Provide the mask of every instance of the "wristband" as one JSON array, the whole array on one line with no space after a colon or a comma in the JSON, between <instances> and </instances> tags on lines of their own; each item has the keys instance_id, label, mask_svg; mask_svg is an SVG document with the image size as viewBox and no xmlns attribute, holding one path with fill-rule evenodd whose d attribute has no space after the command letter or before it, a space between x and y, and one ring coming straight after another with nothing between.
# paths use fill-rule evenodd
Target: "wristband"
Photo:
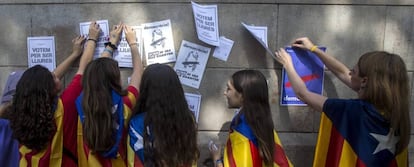
<instances>
[{"instance_id":1,"label":"wristband","mask_svg":"<svg viewBox=\"0 0 414 167\"><path fill-rule=\"evenodd\" d=\"M216 166L218 164L223 164L223 160L221 159L219 159L215 161Z\"/></svg>"},{"instance_id":2,"label":"wristband","mask_svg":"<svg viewBox=\"0 0 414 167\"><path fill-rule=\"evenodd\" d=\"M105 53L105 51L109 53L110 53L111 57L113 55L113 51L109 49L105 48L104 51Z\"/></svg>"},{"instance_id":3,"label":"wristband","mask_svg":"<svg viewBox=\"0 0 414 167\"><path fill-rule=\"evenodd\" d=\"M134 43L129 43L130 48L132 45L138 45L138 43L136 42L132 42Z\"/></svg>"},{"instance_id":4,"label":"wristband","mask_svg":"<svg viewBox=\"0 0 414 167\"><path fill-rule=\"evenodd\" d=\"M108 46L110 46L113 50L117 50L117 46L116 46L110 42L108 42L104 43L105 47Z\"/></svg>"},{"instance_id":5,"label":"wristband","mask_svg":"<svg viewBox=\"0 0 414 167\"><path fill-rule=\"evenodd\" d=\"M91 38L87 39L96 43L95 44L97 43L97 40Z\"/></svg>"},{"instance_id":6,"label":"wristband","mask_svg":"<svg viewBox=\"0 0 414 167\"><path fill-rule=\"evenodd\" d=\"M313 52L319 47L316 45L315 45L311 47L310 51Z\"/></svg>"}]
</instances>

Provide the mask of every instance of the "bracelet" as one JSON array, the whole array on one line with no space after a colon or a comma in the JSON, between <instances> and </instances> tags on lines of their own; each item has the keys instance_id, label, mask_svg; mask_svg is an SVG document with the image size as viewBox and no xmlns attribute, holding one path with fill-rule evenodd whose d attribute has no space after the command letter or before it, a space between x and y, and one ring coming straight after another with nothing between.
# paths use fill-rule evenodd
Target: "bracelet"
<instances>
[{"instance_id":1,"label":"bracelet","mask_svg":"<svg viewBox=\"0 0 414 167\"><path fill-rule=\"evenodd\" d=\"M219 159L215 161L216 166L218 164L223 164L223 160L221 159Z\"/></svg>"},{"instance_id":2,"label":"bracelet","mask_svg":"<svg viewBox=\"0 0 414 167\"><path fill-rule=\"evenodd\" d=\"M136 42L132 42L134 43L129 43L130 48L132 45L138 45L138 43Z\"/></svg>"},{"instance_id":3,"label":"bracelet","mask_svg":"<svg viewBox=\"0 0 414 167\"><path fill-rule=\"evenodd\" d=\"M97 43L97 40L91 38L87 39L96 43L95 44Z\"/></svg>"},{"instance_id":4,"label":"bracelet","mask_svg":"<svg viewBox=\"0 0 414 167\"><path fill-rule=\"evenodd\" d=\"M113 51L109 49L105 48L104 51L105 53L105 51L109 53L111 54L109 55L113 55Z\"/></svg>"},{"instance_id":5,"label":"bracelet","mask_svg":"<svg viewBox=\"0 0 414 167\"><path fill-rule=\"evenodd\" d=\"M315 45L311 47L310 51L313 52L319 47L316 45Z\"/></svg>"},{"instance_id":6,"label":"bracelet","mask_svg":"<svg viewBox=\"0 0 414 167\"><path fill-rule=\"evenodd\" d=\"M113 50L117 50L117 46L116 46L110 42L108 42L104 43L105 47L108 46L110 46Z\"/></svg>"}]
</instances>

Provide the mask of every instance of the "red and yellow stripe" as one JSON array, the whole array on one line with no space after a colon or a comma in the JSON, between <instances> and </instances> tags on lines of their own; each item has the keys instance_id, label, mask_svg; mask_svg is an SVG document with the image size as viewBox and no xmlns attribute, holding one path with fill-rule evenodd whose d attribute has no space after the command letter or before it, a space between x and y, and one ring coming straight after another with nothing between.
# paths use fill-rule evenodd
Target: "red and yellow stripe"
<instances>
[{"instance_id":1,"label":"red and yellow stripe","mask_svg":"<svg viewBox=\"0 0 414 167\"><path fill-rule=\"evenodd\" d=\"M21 167L32 167L55 166L61 166L62 159L63 145L63 133L62 129L63 119L63 104L61 99L59 98L57 107L54 116L55 121L56 125L56 132L53 138L51 143L49 143L48 147L40 151L35 151L23 145L20 146L19 151L21 157L19 163Z\"/></svg>"},{"instance_id":2,"label":"red and yellow stripe","mask_svg":"<svg viewBox=\"0 0 414 167\"><path fill-rule=\"evenodd\" d=\"M326 166L333 167L345 166L350 167L350 166L361 167L367 166L359 159L357 155L353 150L351 146L342 136L332 124L329 118L322 112L321 118L318 139L316 147L313 165L315 167L322 167ZM391 165L391 167L407 167L408 165L407 159L408 155L407 149L401 153L397 156Z\"/></svg>"},{"instance_id":3,"label":"red and yellow stripe","mask_svg":"<svg viewBox=\"0 0 414 167\"><path fill-rule=\"evenodd\" d=\"M235 130L229 134L229 138L226 144L224 152L224 167L260 167L265 166L261 158L257 148L253 142L240 133ZM288 167L293 166L286 156L283 149L279 138L276 132L274 132L275 146L274 162L273 165L275 167Z\"/></svg>"}]
</instances>

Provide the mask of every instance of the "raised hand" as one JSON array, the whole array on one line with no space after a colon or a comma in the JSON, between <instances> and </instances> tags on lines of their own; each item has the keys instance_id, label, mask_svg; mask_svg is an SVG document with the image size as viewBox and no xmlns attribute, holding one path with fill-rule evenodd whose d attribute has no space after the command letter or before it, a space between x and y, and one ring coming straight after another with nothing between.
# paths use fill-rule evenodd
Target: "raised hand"
<instances>
[{"instance_id":1,"label":"raised hand","mask_svg":"<svg viewBox=\"0 0 414 167\"><path fill-rule=\"evenodd\" d=\"M280 50L275 51L276 59L276 60L284 66L291 65L293 65L292 62L291 56L282 48L278 49Z\"/></svg>"},{"instance_id":2,"label":"raised hand","mask_svg":"<svg viewBox=\"0 0 414 167\"><path fill-rule=\"evenodd\" d=\"M114 25L113 28L110 33L110 37L109 40L112 44L117 46L120 40L121 35L124 25L125 24L121 23L118 25Z\"/></svg>"},{"instance_id":3,"label":"raised hand","mask_svg":"<svg viewBox=\"0 0 414 167\"><path fill-rule=\"evenodd\" d=\"M292 44L293 47L298 47L302 49L309 50L310 50L314 47L316 46L311 42L309 38L305 37L301 37L303 38L299 38L295 40Z\"/></svg>"},{"instance_id":4,"label":"raised hand","mask_svg":"<svg viewBox=\"0 0 414 167\"><path fill-rule=\"evenodd\" d=\"M88 39L90 39L96 42L98 40L100 32L101 32L101 30L99 26L100 25L95 22L97 21L94 21L90 24L89 29L89 34L88 32L89 36Z\"/></svg>"},{"instance_id":5,"label":"raised hand","mask_svg":"<svg viewBox=\"0 0 414 167\"><path fill-rule=\"evenodd\" d=\"M83 36L78 36L73 39L72 40L72 54L74 54L76 56L80 56L83 50L83 44L85 40L85 37Z\"/></svg>"},{"instance_id":6,"label":"raised hand","mask_svg":"<svg viewBox=\"0 0 414 167\"><path fill-rule=\"evenodd\" d=\"M132 46L130 45L134 45L137 44L136 34L134 29L130 26L124 25L123 29L126 37L126 39L130 47Z\"/></svg>"}]
</instances>

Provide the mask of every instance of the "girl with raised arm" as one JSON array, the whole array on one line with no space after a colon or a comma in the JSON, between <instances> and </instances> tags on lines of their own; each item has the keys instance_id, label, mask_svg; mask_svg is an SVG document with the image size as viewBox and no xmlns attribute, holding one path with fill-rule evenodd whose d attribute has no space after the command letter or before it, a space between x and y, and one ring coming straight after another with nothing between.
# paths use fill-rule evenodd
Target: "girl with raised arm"
<instances>
[{"instance_id":1,"label":"girl with raised arm","mask_svg":"<svg viewBox=\"0 0 414 167\"><path fill-rule=\"evenodd\" d=\"M71 122L76 122L75 98L80 94L82 88L80 83L84 69L87 63L92 60L93 53L96 44L92 40L88 40L80 61L79 69L69 85L59 97L58 95L62 86L59 79L61 78L70 65L82 52L82 45L85 38L80 36L73 40L74 46L72 54L56 68L54 72L50 72L47 68L39 65L34 66L26 70L21 77L16 86L16 91L9 109L6 110L6 116L10 121L10 126L13 131L13 135L18 141L20 145L19 148L20 155L19 166L77 166L76 147L76 141L70 140L76 138L76 133L72 131L76 126L71 127ZM100 30L96 23L93 23L89 31L89 39L96 39Z\"/></svg>"},{"instance_id":2,"label":"girl with raised arm","mask_svg":"<svg viewBox=\"0 0 414 167\"><path fill-rule=\"evenodd\" d=\"M308 38L298 38L291 46L297 47L314 52L337 77L349 87L358 93L358 99L339 99L329 98L309 91L293 67L292 60L289 54L283 49L279 49L276 53L277 60L283 65L287 72L288 76L296 95L314 109L323 113L321 121L324 121L325 114L330 123L321 122L321 127L329 127L330 138L319 137L321 142L317 145L317 150L324 150L324 156L320 156L318 151L315 156L314 166L328 166L330 167L341 166L408 166L407 149L410 138L410 119L409 115L410 95L409 81L405 64L401 57L395 54L382 51L367 52L360 57L356 65L350 70L343 64L333 57L328 55L311 42ZM325 133L324 129L318 133Z\"/></svg>"},{"instance_id":3,"label":"girl with raised arm","mask_svg":"<svg viewBox=\"0 0 414 167\"><path fill-rule=\"evenodd\" d=\"M76 105L79 117L78 126L78 144L79 166L93 166L118 167L127 166L126 143L126 134L129 120L138 97L138 89L142 74L143 68L137 46L135 32L131 27L121 24L114 27L111 33L110 42L106 44L105 50L101 55L101 57L91 62L86 68L84 77L82 81L83 91L76 101ZM133 62L133 70L130 84L126 90L122 88L120 72L117 62L110 57L116 48L120 39L120 35L123 30L126 35L126 39L131 49L131 54Z\"/></svg>"}]
</instances>

